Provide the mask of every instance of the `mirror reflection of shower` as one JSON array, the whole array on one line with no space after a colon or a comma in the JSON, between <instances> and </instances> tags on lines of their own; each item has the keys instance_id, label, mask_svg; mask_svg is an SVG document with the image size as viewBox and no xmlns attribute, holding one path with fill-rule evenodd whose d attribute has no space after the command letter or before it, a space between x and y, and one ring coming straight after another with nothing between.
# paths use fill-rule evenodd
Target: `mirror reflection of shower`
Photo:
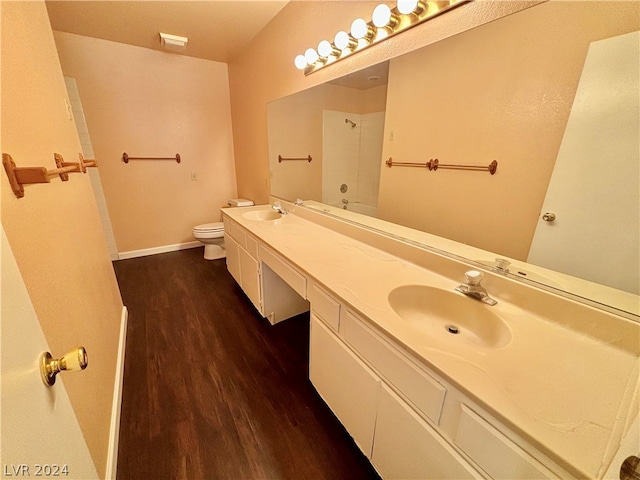
<instances>
[{"instance_id":1,"label":"mirror reflection of shower","mask_svg":"<svg viewBox=\"0 0 640 480\"><path fill-rule=\"evenodd\" d=\"M355 128L357 125L356 123L351 120L347 118L345 118L345 123L349 123L351 126L351 128Z\"/></svg>"},{"instance_id":2,"label":"mirror reflection of shower","mask_svg":"<svg viewBox=\"0 0 640 480\"><path fill-rule=\"evenodd\" d=\"M363 113L365 114L328 110L323 110L323 130L322 199L323 203L375 217L377 208L385 112ZM344 192L343 184L348 186L348 192Z\"/></svg>"}]
</instances>

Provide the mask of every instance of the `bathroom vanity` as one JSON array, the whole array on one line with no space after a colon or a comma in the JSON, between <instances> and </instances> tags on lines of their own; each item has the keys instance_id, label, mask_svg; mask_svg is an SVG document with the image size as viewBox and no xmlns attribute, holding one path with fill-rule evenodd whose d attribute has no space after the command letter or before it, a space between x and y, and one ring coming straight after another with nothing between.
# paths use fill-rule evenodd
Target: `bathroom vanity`
<instances>
[{"instance_id":1,"label":"bathroom vanity","mask_svg":"<svg viewBox=\"0 0 640 480\"><path fill-rule=\"evenodd\" d=\"M310 380L383 478L616 478L625 455L622 445L636 455L640 449L638 384L640 347L640 325L636 322L518 282L487 269L482 283L497 303L492 307L455 291L472 267L459 260L308 209L286 204L289 214L281 215L267 206L223 209L228 268L260 313L273 324L311 308Z\"/></svg>"}]
</instances>

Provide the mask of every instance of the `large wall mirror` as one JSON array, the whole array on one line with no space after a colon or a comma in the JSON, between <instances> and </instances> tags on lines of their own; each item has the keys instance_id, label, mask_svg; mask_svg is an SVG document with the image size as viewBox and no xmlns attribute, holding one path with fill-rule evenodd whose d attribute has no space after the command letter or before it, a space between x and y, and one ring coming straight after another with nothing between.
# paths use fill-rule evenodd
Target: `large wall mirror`
<instances>
[{"instance_id":1,"label":"large wall mirror","mask_svg":"<svg viewBox=\"0 0 640 480\"><path fill-rule=\"evenodd\" d=\"M640 317L640 64L640 4L636 2L551 2L544 3L395 58L386 63L269 103L268 114L271 195L288 200L303 199L307 205L371 225L382 220L447 240L439 244L456 255L491 267L499 256L512 262L508 274L564 291L632 315ZM494 159L499 164L494 175L486 171L386 165L390 157L394 163L423 163L436 158L440 164L488 166ZM286 160L311 157L312 161Z\"/></svg>"}]
</instances>

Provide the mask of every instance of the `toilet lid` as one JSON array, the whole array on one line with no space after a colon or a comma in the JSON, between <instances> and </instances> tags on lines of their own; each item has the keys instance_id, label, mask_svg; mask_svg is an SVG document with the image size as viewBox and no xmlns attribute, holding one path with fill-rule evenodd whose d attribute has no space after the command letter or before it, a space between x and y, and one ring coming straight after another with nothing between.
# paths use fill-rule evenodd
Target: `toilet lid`
<instances>
[{"instance_id":1,"label":"toilet lid","mask_svg":"<svg viewBox=\"0 0 640 480\"><path fill-rule=\"evenodd\" d=\"M214 223L202 224L194 227L192 231L203 232L208 232L221 231L225 228L223 222L212 222Z\"/></svg>"}]
</instances>

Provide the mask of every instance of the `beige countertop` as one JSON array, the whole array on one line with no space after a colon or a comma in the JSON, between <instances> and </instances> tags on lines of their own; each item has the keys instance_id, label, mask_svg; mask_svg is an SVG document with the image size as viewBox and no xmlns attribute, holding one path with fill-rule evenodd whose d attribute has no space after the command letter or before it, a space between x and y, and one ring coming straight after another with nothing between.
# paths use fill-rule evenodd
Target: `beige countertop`
<instances>
[{"instance_id":1,"label":"beige countertop","mask_svg":"<svg viewBox=\"0 0 640 480\"><path fill-rule=\"evenodd\" d=\"M474 348L451 339L426 336L420 326L402 319L389 305L388 296L393 289L405 285L428 285L452 292L459 283L293 214L271 222L246 219L242 214L268 206L246 208L225 208L223 212L285 257L298 268L321 284L372 322L374 326L392 338L468 395L575 475L595 478L604 474L628 426L638 413L639 349L623 349L568 327L563 323L510 303L498 290L489 292L499 303L489 308L508 325L512 338L509 344L499 349ZM601 328L599 322L607 322L607 328L616 329L621 324L620 335L635 335L635 344L640 345L640 326L585 306L584 321L592 328ZM460 277L469 268L460 264ZM559 317L567 312L557 311Z\"/></svg>"}]
</instances>

